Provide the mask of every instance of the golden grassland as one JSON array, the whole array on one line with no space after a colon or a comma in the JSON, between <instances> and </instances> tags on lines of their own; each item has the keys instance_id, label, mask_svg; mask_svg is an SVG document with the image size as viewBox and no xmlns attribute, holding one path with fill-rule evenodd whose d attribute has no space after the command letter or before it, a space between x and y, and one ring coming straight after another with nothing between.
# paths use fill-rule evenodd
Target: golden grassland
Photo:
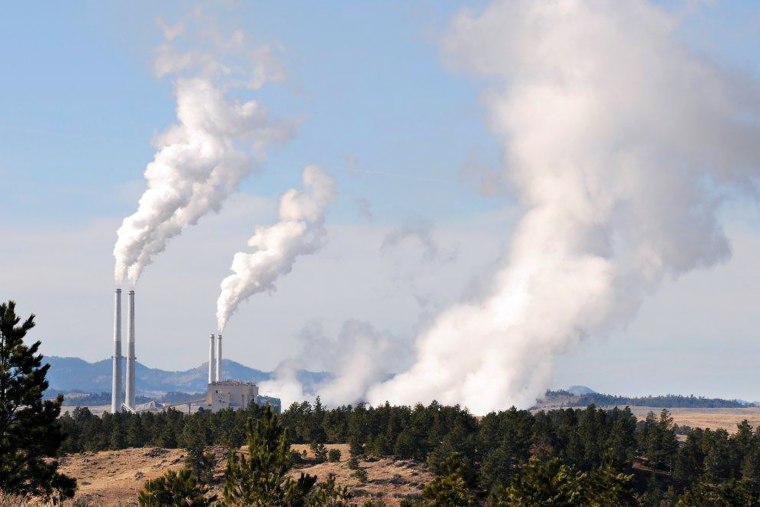
<instances>
[{"instance_id":1,"label":"golden grassland","mask_svg":"<svg viewBox=\"0 0 760 507\"><path fill-rule=\"evenodd\" d=\"M155 478L170 470L177 470L183 466L186 453L183 449L136 448L116 451L107 451L66 456L62 461L61 471L78 479L78 489L75 498L63 505L80 507L101 506L137 506L137 494L147 480ZM424 485L432 479L432 475L425 466L411 461L398 461L386 458L360 461L360 466L366 473L366 481L362 482L348 466L348 444L326 445L327 449L338 448L341 452L341 461L334 463L305 463L294 468L292 474L297 475L302 472L318 476L319 480L325 480L330 473L334 474L339 485L348 487L359 506L366 500L372 498L383 501L387 506L398 506L401 500L418 496ZM225 461L225 449L216 446L213 451L217 458L214 492L221 496ZM314 458L308 445L293 445L292 449L299 452L306 451L308 459ZM4 506L0 498L0 507Z\"/></svg>"},{"instance_id":2,"label":"golden grassland","mask_svg":"<svg viewBox=\"0 0 760 507\"><path fill-rule=\"evenodd\" d=\"M750 407L746 408L718 408L714 409L696 408L668 408L675 424L682 426L686 425L694 428L724 429L732 433L736 431L737 425L746 419L754 428L760 427L760 407ZM653 412L658 417L663 408L639 407L629 407L637 418L645 418L649 412Z\"/></svg>"}]
</instances>

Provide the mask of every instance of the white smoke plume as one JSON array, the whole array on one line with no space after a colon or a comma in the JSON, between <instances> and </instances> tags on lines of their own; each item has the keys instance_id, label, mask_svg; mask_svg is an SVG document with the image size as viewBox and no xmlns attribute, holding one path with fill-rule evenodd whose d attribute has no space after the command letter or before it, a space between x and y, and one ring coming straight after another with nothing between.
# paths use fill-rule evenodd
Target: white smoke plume
<instances>
[{"instance_id":1,"label":"white smoke plume","mask_svg":"<svg viewBox=\"0 0 760 507\"><path fill-rule=\"evenodd\" d=\"M407 344L395 336L381 333L368 323L356 320L349 320L344 323L336 339L327 338L319 325L308 326L299 336L301 354L278 365L274 378L261 384L262 393L270 393L280 398L286 407L289 403L315 399L317 395L325 405L333 407L364 400L365 394L370 387L389 378L391 374L408 365L404 361L410 356ZM330 377L314 386L304 385L298 374L299 370L330 371Z\"/></svg>"},{"instance_id":2,"label":"white smoke plume","mask_svg":"<svg viewBox=\"0 0 760 507\"><path fill-rule=\"evenodd\" d=\"M218 330L222 332L228 320L241 302L256 293L275 290L274 283L277 278L290 272L298 256L313 253L320 247L325 234L324 219L327 206L334 196L334 180L317 167L310 165L305 168L302 175L303 190L290 189L281 197L279 207L279 223L266 227L256 227L254 235L249 239L248 245L254 249L252 253L239 252L234 255L231 269L233 273L224 279L221 284L221 292L217 302L217 312Z\"/></svg>"},{"instance_id":3,"label":"white smoke plume","mask_svg":"<svg viewBox=\"0 0 760 507\"><path fill-rule=\"evenodd\" d=\"M157 152L145 171L147 189L140 199L137 211L123 220L114 249L116 282L121 283L126 277L134 285L146 265L166 247L167 242L212 210L218 211L227 197L235 191L242 180L252 172L263 157L264 146L290 137L290 125L285 122L271 120L266 110L255 100L242 100L228 97L232 89L258 89L268 80L283 79L282 69L275 64L270 46L251 47L244 33L237 31L226 37L214 31L203 11L197 10L175 26L162 25L166 41L157 50L155 69L157 76L171 75L175 77L176 111L178 121L154 140Z\"/></svg>"},{"instance_id":4,"label":"white smoke plume","mask_svg":"<svg viewBox=\"0 0 760 507\"><path fill-rule=\"evenodd\" d=\"M481 13L463 12L456 17L445 46L459 66L487 79L488 89L484 99L490 115L492 130L504 146L504 168L524 210L502 267L494 276L492 287L481 299L447 309L416 342L416 363L404 373L371 389L367 398L372 404L440 401L465 404L477 414L506 407L531 405L549 384L554 359L588 335L602 336L632 320L644 297L664 279L729 259L730 248L719 219L719 205L729 197L752 195L760 167L760 112L757 85L735 77L693 54L676 40L677 17L664 8L641 0L613 0L495 1Z\"/></svg>"}]
</instances>

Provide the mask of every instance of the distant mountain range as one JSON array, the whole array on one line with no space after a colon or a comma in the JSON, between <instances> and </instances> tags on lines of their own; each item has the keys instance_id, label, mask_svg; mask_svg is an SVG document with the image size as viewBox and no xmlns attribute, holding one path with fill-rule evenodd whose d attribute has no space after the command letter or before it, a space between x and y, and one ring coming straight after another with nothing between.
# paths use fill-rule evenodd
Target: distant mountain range
<instances>
[{"instance_id":1,"label":"distant mountain range","mask_svg":"<svg viewBox=\"0 0 760 507\"><path fill-rule=\"evenodd\" d=\"M79 358L50 356L45 356L44 361L51 365L47 376L50 391L63 392L110 393L111 389L112 363L110 358L90 363ZM135 387L137 395L155 396L170 392L195 393L205 392L208 378L208 363L204 363L194 368L183 371L169 371L148 367L137 361L135 369L136 377ZM258 383L271 379L274 373L251 368L234 361L224 359L222 367L225 378ZM309 389L329 377L329 373L304 371L298 371L298 379Z\"/></svg>"}]
</instances>

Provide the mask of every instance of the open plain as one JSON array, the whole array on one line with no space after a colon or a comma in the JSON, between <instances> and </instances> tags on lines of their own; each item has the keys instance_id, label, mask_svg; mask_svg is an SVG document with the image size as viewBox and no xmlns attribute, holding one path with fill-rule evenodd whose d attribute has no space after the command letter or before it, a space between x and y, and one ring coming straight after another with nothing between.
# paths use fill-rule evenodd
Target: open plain
<instances>
[{"instance_id":1,"label":"open plain","mask_svg":"<svg viewBox=\"0 0 760 507\"><path fill-rule=\"evenodd\" d=\"M63 458L61 471L78 479L78 488L75 498L63 505L82 507L112 507L137 505L137 494L147 480L156 478L169 470L177 470L183 466L186 453L183 449L135 448L123 450L76 454ZM330 474L335 474L337 485L348 487L352 495L352 501L359 505L370 499L381 500L386 506L398 506L403 498L415 498L432 476L425 466L411 461L397 461L387 458L362 460L359 464L366 474L366 480L360 479L348 465L348 445L326 445L328 449L338 448L341 452L341 460L337 462L315 463L308 445L293 445L292 450L307 453L306 462L295 467L291 473L298 476L301 472L316 475L321 482ZM214 476L213 493L222 496L225 459L225 449L216 446L213 450L217 460Z\"/></svg>"}]
</instances>

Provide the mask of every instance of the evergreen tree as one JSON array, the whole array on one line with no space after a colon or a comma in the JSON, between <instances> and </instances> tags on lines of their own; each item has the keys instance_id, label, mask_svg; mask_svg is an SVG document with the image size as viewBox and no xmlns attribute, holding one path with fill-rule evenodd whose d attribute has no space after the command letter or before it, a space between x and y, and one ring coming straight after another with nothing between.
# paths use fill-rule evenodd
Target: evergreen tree
<instances>
[{"instance_id":1,"label":"evergreen tree","mask_svg":"<svg viewBox=\"0 0 760 507\"><path fill-rule=\"evenodd\" d=\"M306 505L309 507L350 507L349 501L351 497L346 486L342 487L335 485L335 474L329 474L327 480L316 485L309 496Z\"/></svg>"},{"instance_id":2,"label":"evergreen tree","mask_svg":"<svg viewBox=\"0 0 760 507\"><path fill-rule=\"evenodd\" d=\"M205 498L206 488L196 482L190 469L185 468L178 472L170 471L163 476L146 482L143 489L138 495L138 502L141 507L202 507L210 505L214 498Z\"/></svg>"},{"instance_id":3,"label":"evergreen tree","mask_svg":"<svg viewBox=\"0 0 760 507\"><path fill-rule=\"evenodd\" d=\"M748 481L732 481L718 485L712 484L702 481L694 485L690 488L682 495L677 504L678 507L688 507L701 506L720 507L753 506L760 505L760 489L754 484Z\"/></svg>"},{"instance_id":4,"label":"evergreen tree","mask_svg":"<svg viewBox=\"0 0 760 507\"><path fill-rule=\"evenodd\" d=\"M224 503L230 506L259 506L286 505L295 507L307 505L307 497L316 482L316 477L303 474L297 479L286 476L292 465L290 458L290 449L285 430L278 425L275 416L268 406L254 427L252 421L248 420L248 457L239 454L233 450L229 454L225 476Z\"/></svg>"},{"instance_id":5,"label":"evergreen tree","mask_svg":"<svg viewBox=\"0 0 760 507\"><path fill-rule=\"evenodd\" d=\"M467 463L458 453L452 453L445 461L438 466L437 476L424 488L421 495L423 499L413 505L421 507L473 507L478 505L476 497L469 484L467 478L472 476Z\"/></svg>"},{"instance_id":6,"label":"evergreen tree","mask_svg":"<svg viewBox=\"0 0 760 507\"><path fill-rule=\"evenodd\" d=\"M633 492L630 485L633 476L617 473L606 467L589 472L578 472L572 467L561 463L560 459L554 458L547 461L534 460L523 467L522 475L512 481L509 488L499 488L491 498L491 505L499 507L523 507L543 505L555 505L584 507L605 506L631 506L636 505Z\"/></svg>"},{"instance_id":7,"label":"evergreen tree","mask_svg":"<svg viewBox=\"0 0 760 507\"><path fill-rule=\"evenodd\" d=\"M185 465L191 472L197 482L203 484L210 484L213 477L213 470L216 463L216 457L211 453L205 451L205 447L199 442L193 442L187 449L188 454L186 458Z\"/></svg>"},{"instance_id":8,"label":"evergreen tree","mask_svg":"<svg viewBox=\"0 0 760 507\"><path fill-rule=\"evenodd\" d=\"M34 326L34 314L21 324L21 319L15 314L15 302L0 303L0 492L24 495L28 494L68 498L73 496L76 486L76 480L57 472L58 462L54 459L63 443L64 437L57 419L64 398L60 395L54 400L43 400L43 393L48 387L46 376L50 364L42 365L43 356L37 352L41 343L37 341L30 346L24 345L24 337Z\"/></svg>"}]
</instances>

